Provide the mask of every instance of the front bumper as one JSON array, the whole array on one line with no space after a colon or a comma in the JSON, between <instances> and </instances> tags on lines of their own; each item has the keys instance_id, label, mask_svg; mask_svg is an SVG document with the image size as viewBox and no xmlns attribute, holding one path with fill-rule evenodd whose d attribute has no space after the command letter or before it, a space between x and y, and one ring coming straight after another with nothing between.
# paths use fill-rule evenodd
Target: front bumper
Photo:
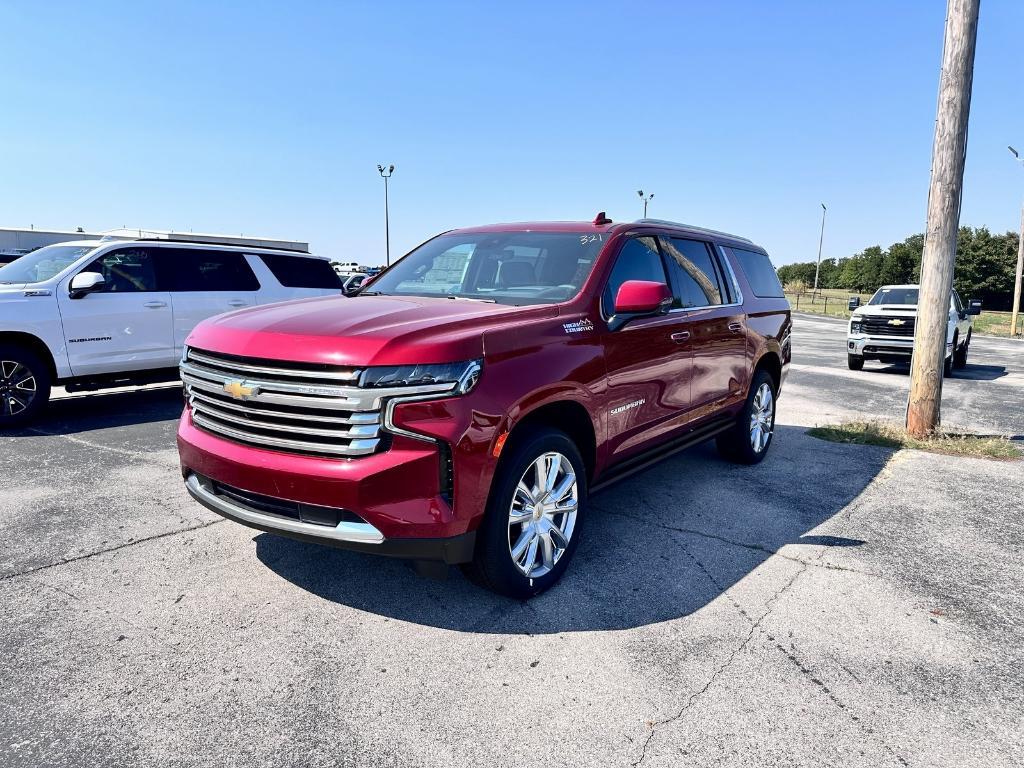
<instances>
[{"instance_id":1,"label":"front bumper","mask_svg":"<svg viewBox=\"0 0 1024 768\"><path fill-rule=\"evenodd\" d=\"M910 358L913 353L914 342L913 337L896 337L857 335L849 335L847 343L848 354L865 357L867 359L888 358ZM952 355L952 342L948 341L946 345L946 356Z\"/></svg>"},{"instance_id":2,"label":"front bumper","mask_svg":"<svg viewBox=\"0 0 1024 768\"><path fill-rule=\"evenodd\" d=\"M291 537L378 554L455 563L472 559L475 519L456 516L441 484L442 457L438 445L395 436L388 451L354 459L340 460L282 453L230 442L194 427L187 408L179 425L178 444L183 478L191 495L210 510L245 525ZM273 501L351 512L354 519L328 524L268 513L217 491L218 485Z\"/></svg>"},{"instance_id":3,"label":"front bumper","mask_svg":"<svg viewBox=\"0 0 1024 768\"><path fill-rule=\"evenodd\" d=\"M186 488L192 497L205 507L228 519L250 527L304 541L386 556L441 562L451 565L472 561L475 544L475 531L445 538L409 538L387 539L372 525L364 521L339 521L334 526L293 519L262 511L220 491L218 485L207 478L191 472L185 476Z\"/></svg>"}]
</instances>

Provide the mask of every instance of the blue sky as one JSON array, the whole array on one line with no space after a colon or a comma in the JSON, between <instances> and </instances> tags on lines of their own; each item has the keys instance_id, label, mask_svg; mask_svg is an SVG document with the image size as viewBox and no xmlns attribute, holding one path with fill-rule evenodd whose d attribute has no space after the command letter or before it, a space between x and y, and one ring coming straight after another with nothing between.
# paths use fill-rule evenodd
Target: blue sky
<instances>
[{"instance_id":1,"label":"blue sky","mask_svg":"<svg viewBox=\"0 0 1024 768\"><path fill-rule=\"evenodd\" d=\"M942 1L856 2L411 3L0 3L3 54L0 79L0 226L115 228L123 225L251 234L309 240L320 254L366 262L383 261L383 189L375 164L396 164L391 190L392 254L400 254L441 229L499 221L591 218L600 209L619 221L641 216L636 189L655 192L649 214L743 233L769 248L777 264L816 257L821 200L829 206L824 255L845 256L874 244L886 244L923 230L945 6ZM1023 2L987 0L982 4L962 222L999 231L1017 229L1024 178L1005 146L1024 143Z\"/></svg>"}]
</instances>

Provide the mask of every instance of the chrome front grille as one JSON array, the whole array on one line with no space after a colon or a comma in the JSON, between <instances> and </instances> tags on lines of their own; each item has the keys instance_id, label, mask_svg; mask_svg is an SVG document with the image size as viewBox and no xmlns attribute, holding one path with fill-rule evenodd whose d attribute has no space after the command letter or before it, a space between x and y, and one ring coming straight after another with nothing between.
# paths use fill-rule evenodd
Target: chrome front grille
<instances>
[{"instance_id":1,"label":"chrome front grille","mask_svg":"<svg viewBox=\"0 0 1024 768\"><path fill-rule=\"evenodd\" d=\"M913 337L915 332L915 320L914 316L898 315L866 315L862 321L862 329L865 334L876 336ZM893 326L892 322L898 323Z\"/></svg>"},{"instance_id":2,"label":"chrome front grille","mask_svg":"<svg viewBox=\"0 0 1024 768\"><path fill-rule=\"evenodd\" d=\"M231 441L286 453L338 458L366 456L382 449L382 435L389 400L445 393L455 388L454 384L384 387L360 387L363 370L340 366L296 363L241 357L188 348L180 368L193 423L199 429Z\"/></svg>"},{"instance_id":3,"label":"chrome front grille","mask_svg":"<svg viewBox=\"0 0 1024 768\"><path fill-rule=\"evenodd\" d=\"M194 426L228 440L291 453L339 457L361 456L373 453L380 446L381 406L378 392L358 389L359 370L332 366L302 365L224 355L190 348L181 364L181 374Z\"/></svg>"}]
</instances>

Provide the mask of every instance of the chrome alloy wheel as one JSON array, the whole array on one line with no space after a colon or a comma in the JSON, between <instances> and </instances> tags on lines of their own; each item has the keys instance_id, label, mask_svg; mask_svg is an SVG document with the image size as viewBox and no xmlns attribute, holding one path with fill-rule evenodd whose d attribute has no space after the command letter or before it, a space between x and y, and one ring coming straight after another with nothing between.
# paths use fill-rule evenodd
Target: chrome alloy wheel
<instances>
[{"instance_id":1,"label":"chrome alloy wheel","mask_svg":"<svg viewBox=\"0 0 1024 768\"><path fill-rule=\"evenodd\" d=\"M7 416L15 416L23 412L30 406L36 395L37 385L35 375L23 364L17 361L5 360L0 360L0 417Z\"/></svg>"},{"instance_id":2,"label":"chrome alloy wheel","mask_svg":"<svg viewBox=\"0 0 1024 768\"><path fill-rule=\"evenodd\" d=\"M755 453L759 454L765 449L773 431L774 409L774 401L771 388L768 383L762 383L755 394L752 404L749 430L751 446Z\"/></svg>"},{"instance_id":3,"label":"chrome alloy wheel","mask_svg":"<svg viewBox=\"0 0 1024 768\"><path fill-rule=\"evenodd\" d=\"M538 578L550 572L569 546L578 513L578 492L577 479L571 462L562 453L546 452L537 458L525 471L516 488L509 511L508 526L509 551L513 561L521 573L529 578Z\"/></svg>"}]
</instances>

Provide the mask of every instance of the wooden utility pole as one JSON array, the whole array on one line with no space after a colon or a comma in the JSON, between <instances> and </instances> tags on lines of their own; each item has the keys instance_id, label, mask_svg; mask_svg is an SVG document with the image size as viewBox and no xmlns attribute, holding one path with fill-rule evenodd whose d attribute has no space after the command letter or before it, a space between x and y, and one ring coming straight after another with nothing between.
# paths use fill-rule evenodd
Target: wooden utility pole
<instances>
[{"instance_id":1,"label":"wooden utility pole","mask_svg":"<svg viewBox=\"0 0 1024 768\"><path fill-rule=\"evenodd\" d=\"M946 338L959 219L980 0L948 0L927 212L927 218L911 373L911 382L907 416L907 431L915 437L923 437L933 432L939 424L943 366L946 350Z\"/></svg>"}]
</instances>

